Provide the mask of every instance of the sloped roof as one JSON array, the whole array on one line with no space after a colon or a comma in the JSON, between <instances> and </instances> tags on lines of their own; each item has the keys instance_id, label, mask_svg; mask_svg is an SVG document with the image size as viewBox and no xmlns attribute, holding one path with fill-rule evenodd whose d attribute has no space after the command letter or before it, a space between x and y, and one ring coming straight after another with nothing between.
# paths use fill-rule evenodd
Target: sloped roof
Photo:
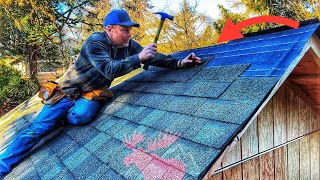
<instances>
[{"instance_id":1,"label":"sloped roof","mask_svg":"<svg viewBox=\"0 0 320 180\"><path fill-rule=\"evenodd\" d=\"M77 178L82 179L88 177L95 179L142 179L146 177L180 177L196 179L203 177L236 135L245 127L250 119L280 79L297 64L297 57L305 52L304 48L307 42L319 27L320 23L316 22L296 29L282 30L246 38L219 45L172 53L175 57L182 58L193 51L204 60L203 65L197 67L175 71L153 67L112 88L115 95L104 107L100 112L96 120L85 126L65 126L58 135L44 143L32 153L5 178L40 178L44 179L57 178ZM30 105L31 101L19 107L29 109L29 113L22 113L18 115L13 112L0 119L1 130L0 135L7 140L2 145L2 149L8 144L13 136L36 116L40 106Z\"/></svg>"}]
</instances>

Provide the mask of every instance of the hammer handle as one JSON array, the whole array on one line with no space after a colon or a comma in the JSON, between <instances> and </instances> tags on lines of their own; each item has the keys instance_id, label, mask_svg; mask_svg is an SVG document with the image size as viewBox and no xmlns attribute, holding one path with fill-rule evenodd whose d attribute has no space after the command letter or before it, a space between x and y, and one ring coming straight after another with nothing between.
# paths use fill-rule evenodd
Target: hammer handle
<instances>
[{"instance_id":1,"label":"hammer handle","mask_svg":"<svg viewBox=\"0 0 320 180\"><path fill-rule=\"evenodd\" d=\"M164 20L161 20L156 34L154 41L154 43L157 43L161 30L164 23ZM143 67L143 69L148 70L150 64L150 60L148 61L146 61Z\"/></svg>"},{"instance_id":2,"label":"hammer handle","mask_svg":"<svg viewBox=\"0 0 320 180\"><path fill-rule=\"evenodd\" d=\"M164 20L161 20L156 34L154 41L154 43L157 43L161 30L164 23Z\"/></svg>"}]
</instances>

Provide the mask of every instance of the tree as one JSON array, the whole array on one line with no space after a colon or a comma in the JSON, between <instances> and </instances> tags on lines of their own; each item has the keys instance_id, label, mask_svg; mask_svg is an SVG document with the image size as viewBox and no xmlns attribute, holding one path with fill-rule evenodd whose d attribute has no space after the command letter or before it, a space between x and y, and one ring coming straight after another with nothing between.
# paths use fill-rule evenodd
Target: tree
<instances>
[{"instance_id":1,"label":"tree","mask_svg":"<svg viewBox=\"0 0 320 180\"><path fill-rule=\"evenodd\" d=\"M246 0L240 0L234 5L237 6L245 6L247 10L248 13L250 13L258 15L268 15L281 16L295 20L299 21L314 18L319 18L320 16L320 8L319 1L317 0L262 0L258 1Z\"/></svg>"},{"instance_id":2,"label":"tree","mask_svg":"<svg viewBox=\"0 0 320 180\"><path fill-rule=\"evenodd\" d=\"M315 18L320 18L320 3L315 0L263 0L259 1L255 0L254 1L250 0L238 0L233 6L233 8L242 7L246 8L245 12L238 13L234 13L227 9L220 4L219 7L221 18L214 22L214 28L216 33L220 34L225 24L227 19L231 19L235 24L253 16L271 15L276 16L281 16L295 20L300 21ZM281 24L267 23L260 24L256 24L245 28L241 30L245 35L245 33L256 32L265 29L273 27L281 26Z\"/></svg>"},{"instance_id":3,"label":"tree","mask_svg":"<svg viewBox=\"0 0 320 180\"><path fill-rule=\"evenodd\" d=\"M316 18L320 19L320 2L317 0L298 0L291 2L291 4L290 4L293 10L296 15L295 20L299 20L299 21Z\"/></svg>"},{"instance_id":4,"label":"tree","mask_svg":"<svg viewBox=\"0 0 320 180\"><path fill-rule=\"evenodd\" d=\"M34 94L35 91L38 90L39 86L36 82L32 81L31 81L27 78L21 78L21 76L20 72L13 68L7 66L1 65L0 66L0 116L1 116L15 107L27 99Z\"/></svg>"},{"instance_id":5,"label":"tree","mask_svg":"<svg viewBox=\"0 0 320 180\"><path fill-rule=\"evenodd\" d=\"M33 0L22 0L13 2L13 1L0 0L1 19L7 19L5 26L8 24L11 29L5 39L0 42L0 46L5 44L7 48L15 49L16 45L17 39L21 40L22 51L14 51L23 56L30 65L30 76L33 80L37 71L37 62L39 58L48 59L55 61L61 59L66 61L68 52L63 47L63 37L70 31L80 23L86 23L81 16L84 13L88 12L87 10L90 6L94 6L97 0L70 0L66 1L56 0L49 1ZM12 51L4 50L0 54L7 55L12 55ZM3 43L7 40L7 44ZM51 53L45 53L47 52L53 52Z\"/></svg>"},{"instance_id":6,"label":"tree","mask_svg":"<svg viewBox=\"0 0 320 180\"><path fill-rule=\"evenodd\" d=\"M162 52L168 52L166 53L172 52L189 49L212 45L214 41L213 40L214 37L212 33L213 31L212 27L208 24L210 21L208 17L201 13L196 10L198 3L197 1L193 1L193 4L186 0L183 0L181 4L179 9L175 15L174 13L174 21L167 21L164 25L163 31L161 32L159 40L161 45L157 48ZM204 41L202 40L207 39Z\"/></svg>"},{"instance_id":7,"label":"tree","mask_svg":"<svg viewBox=\"0 0 320 180\"><path fill-rule=\"evenodd\" d=\"M227 20L227 19L231 19L234 23L237 23L242 21L248 17L248 15L246 14L242 14L234 13L227 9L221 5L219 4L218 6L220 13L221 18L216 20L217 21L213 23L215 24L213 25L216 32L216 33L220 34Z\"/></svg>"},{"instance_id":8,"label":"tree","mask_svg":"<svg viewBox=\"0 0 320 180\"><path fill-rule=\"evenodd\" d=\"M121 4L121 7L125 9L127 11L131 18L141 25L139 28L133 28L132 37L143 45L149 44L149 43L153 42L153 40L154 34L150 32L150 29L154 29L155 28L155 24L159 19L153 14L149 11L154 7L150 4L150 0L123 0Z\"/></svg>"}]
</instances>

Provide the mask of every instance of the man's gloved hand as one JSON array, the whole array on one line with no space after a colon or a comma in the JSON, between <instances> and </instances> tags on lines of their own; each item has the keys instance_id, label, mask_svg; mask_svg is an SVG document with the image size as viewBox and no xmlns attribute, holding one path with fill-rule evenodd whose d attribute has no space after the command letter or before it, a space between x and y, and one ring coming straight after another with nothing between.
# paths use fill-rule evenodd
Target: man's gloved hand
<instances>
[{"instance_id":1,"label":"man's gloved hand","mask_svg":"<svg viewBox=\"0 0 320 180\"><path fill-rule=\"evenodd\" d=\"M178 67L181 68L191 67L202 63L201 58L197 57L194 53L190 53L187 57L182 60L178 61Z\"/></svg>"},{"instance_id":2,"label":"man's gloved hand","mask_svg":"<svg viewBox=\"0 0 320 180\"><path fill-rule=\"evenodd\" d=\"M141 62L146 62L144 61L150 60L150 59L155 57L157 50L157 45L155 43L151 43L146 46L144 48L138 55L139 55L139 58Z\"/></svg>"}]
</instances>

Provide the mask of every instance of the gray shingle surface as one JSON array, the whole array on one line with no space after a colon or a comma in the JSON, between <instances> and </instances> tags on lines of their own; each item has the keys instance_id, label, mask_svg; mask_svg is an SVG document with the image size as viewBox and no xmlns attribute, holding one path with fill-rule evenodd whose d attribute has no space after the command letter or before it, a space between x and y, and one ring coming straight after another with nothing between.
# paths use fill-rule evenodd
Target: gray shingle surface
<instances>
[{"instance_id":1,"label":"gray shingle surface","mask_svg":"<svg viewBox=\"0 0 320 180\"><path fill-rule=\"evenodd\" d=\"M192 125L183 133L181 137L185 138L186 139L192 140L194 136L196 136L202 128L209 120L209 119L202 118L194 116L193 115Z\"/></svg>"},{"instance_id":2,"label":"gray shingle surface","mask_svg":"<svg viewBox=\"0 0 320 180\"><path fill-rule=\"evenodd\" d=\"M151 126L157 122L166 112L166 111L159 110L155 110L153 111L148 115L142 119L139 123L147 126Z\"/></svg>"},{"instance_id":3,"label":"gray shingle surface","mask_svg":"<svg viewBox=\"0 0 320 180\"><path fill-rule=\"evenodd\" d=\"M186 115L182 115L178 113L168 112L167 112L157 120L152 126L153 127L162 131L172 132L181 135L192 125L192 120L194 119L190 116Z\"/></svg>"},{"instance_id":4,"label":"gray shingle surface","mask_svg":"<svg viewBox=\"0 0 320 180\"><path fill-rule=\"evenodd\" d=\"M94 156L92 155L90 156L89 156L82 162L80 166L77 166L73 171L72 169L72 174L78 179L86 179L89 177L97 179L103 175L108 169L104 163Z\"/></svg>"},{"instance_id":5,"label":"gray shingle surface","mask_svg":"<svg viewBox=\"0 0 320 180\"><path fill-rule=\"evenodd\" d=\"M238 102L234 101L216 100L212 100L210 99L204 103L195 113L195 116L197 116L211 119L216 120L228 122L232 123L241 124L251 115L257 106L258 106L259 102L255 101L242 101Z\"/></svg>"},{"instance_id":6,"label":"gray shingle surface","mask_svg":"<svg viewBox=\"0 0 320 180\"><path fill-rule=\"evenodd\" d=\"M134 119L141 113L146 109L146 107L133 105L127 104L125 104L118 112L114 114L114 116L131 121Z\"/></svg>"},{"instance_id":7,"label":"gray shingle surface","mask_svg":"<svg viewBox=\"0 0 320 180\"><path fill-rule=\"evenodd\" d=\"M57 179L72 180L76 178L74 176L68 168L64 167L59 173L60 174L58 174L52 179Z\"/></svg>"},{"instance_id":8,"label":"gray shingle surface","mask_svg":"<svg viewBox=\"0 0 320 180\"><path fill-rule=\"evenodd\" d=\"M192 84L191 88L189 88L185 93L184 91L183 95L190 96L204 97L217 98L229 87L231 83L225 83L208 80L207 81L196 83L186 83L188 84Z\"/></svg>"},{"instance_id":9,"label":"gray shingle surface","mask_svg":"<svg viewBox=\"0 0 320 180\"><path fill-rule=\"evenodd\" d=\"M231 85L221 96L221 99L232 100L238 101L243 100L253 100L260 101L267 95L271 88L275 85L279 78L274 77L271 77L267 78L239 78L234 82Z\"/></svg>"},{"instance_id":10,"label":"gray shingle surface","mask_svg":"<svg viewBox=\"0 0 320 180\"><path fill-rule=\"evenodd\" d=\"M106 133L107 134L111 136L113 136L117 133L128 123L130 122L127 120L122 119L117 117L111 117L113 116L109 117L105 123L99 127L99 130Z\"/></svg>"},{"instance_id":11,"label":"gray shingle surface","mask_svg":"<svg viewBox=\"0 0 320 180\"><path fill-rule=\"evenodd\" d=\"M178 112L176 113L192 114L203 104L208 100L205 98L192 97L184 96L176 96L171 99L171 101L165 106L164 110Z\"/></svg>"},{"instance_id":12,"label":"gray shingle surface","mask_svg":"<svg viewBox=\"0 0 320 180\"><path fill-rule=\"evenodd\" d=\"M102 161L107 164L110 162L110 158L114 155L118 153L121 149L123 145L122 142L117 139L112 137L98 149L93 153L94 155Z\"/></svg>"},{"instance_id":13,"label":"gray shingle surface","mask_svg":"<svg viewBox=\"0 0 320 180\"><path fill-rule=\"evenodd\" d=\"M109 168L100 179L102 180L107 179L113 179L122 180L126 180L124 177L113 169L111 168Z\"/></svg>"},{"instance_id":14,"label":"gray shingle surface","mask_svg":"<svg viewBox=\"0 0 320 180\"><path fill-rule=\"evenodd\" d=\"M240 64L238 65L217 66L207 67L204 68L192 77L188 82L198 81L213 80L220 82L232 82L247 69L250 65L251 64Z\"/></svg>"},{"instance_id":15,"label":"gray shingle surface","mask_svg":"<svg viewBox=\"0 0 320 180\"><path fill-rule=\"evenodd\" d=\"M165 109L165 108L170 101L175 97L171 95L158 94L154 94L146 93L144 94L139 94L139 98L138 96L137 99L135 103L137 105L145 106L150 108L159 109Z\"/></svg>"},{"instance_id":16,"label":"gray shingle surface","mask_svg":"<svg viewBox=\"0 0 320 180\"><path fill-rule=\"evenodd\" d=\"M174 179L181 175L186 179L198 179L202 178L218 156L243 126L247 125L247 121L261 104L288 67L301 51L307 41L320 23L291 30L243 39L219 45L172 53L173 57L183 58L192 51L203 58L204 63L196 67L175 71L151 66L149 71L144 71L128 80L112 88L115 96L108 101L98 114L96 120L84 126L67 126L60 134L44 143L42 147L35 149L32 153L13 169L6 179L143 179L146 174L153 174L160 179L170 176ZM23 128L31 121L35 119L41 108L40 102L33 99L24 103L18 109L23 111L38 106L24 114L9 113L5 118L0 117L0 122L7 121L7 117L17 120L7 123L1 132L8 142ZM124 145L125 137L132 141L132 136L139 133L145 138L134 147ZM152 143L158 145L152 150L148 149Z\"/></svg>"},{"instance_id":17,"label":"gray shingle surface","mask_svg":"<svg viewBox=\"0 0 320 180\"><path fill-rule=\"evenodd\" d=\"M228 124L221 122L210 120L209 120L192 140L199 143L204 144L208 146L218 148L216 149L221 149L223 145L225 145L229 138L230 137L234 134L239 127L239 125L233 124Z\"/></svg>"},{"instance_id":18,"label":"gray shingle surface","mask_svg":"<svg viewBox=\"0 0 320 180\"><path fill-rule=\"evenodd\" d=\"M97 136L92 139L86 144L84 146L87 150L93 153L94 152L98 149L112 137L102 132L100 132Z\"/></svg>"},{"instance_id":19,"label":"gray shingle surface","mask_svg":"<svg viewBox=\"0 0 320 180\"><path fill-rule=\"evenodd\" d=\"M54 143L55 142L60 142L58 143L51 144L51 142L49 142L49 145L50 147L59 158L63 160L67 158L75 152L81 147L75 140L71 139L68 135L64 135L64 138L60 138L58 135L58 138L53 138Z\"/></svg>"},{"instance_id":20,"label":"gray shingle surface","mask_svg":"<svg viewBox=\"0 0 320 180\"><path fill-rule=\"evenodd\" d=\"M19 178L34 179L40 179L38 174L36 170L36 167L34 166L32 161L30 157L28 158L27 158L13 169L12 172L4 179L17 179L19 176Z\"/></svg>"},{"instance_id":21,"label":"gray shingle surface","mask_svg":"<svg viewBox=\"0 0 320 180\"><path fill-rule=\"evenodd\" d=\"M219 151L217 150L203 145L182 139L178 139L161 157L165 159L169 159L173 158L178 160L186 165L186 173L187 173L194 176L198 176L202 171L202 167L207 165L211 163L212 159L214 159L217 155Z\"/></svg>"},{"instance_id":22,"label":"gray shingle surface","mask_svg":"<svg viewBox=\"0 0 320 180\"><path fill-rule=\"evenodd\" d=\"M82 164L91 154L89 151L82 147L78 149L67 158L64 160L63 161L64 165L70 170L72 171Z\"/></svg>"},{"instance_id":23,"label":"gray shingle surface","mask_svg":"<svg viewBox=\"0 0 320 180\"><path fill-rule=\"evenodd\" d=\"M35 155L32 155L31 158L34 165L37 169L37 171L41 176L48 177L53 177L59 173L63 168L64 167L63 163L61 163L60 159L56 156L52 150L45 150L46 152L47 153L40 155L42 156L37 156L37 153L43 150L47 148L41 148L41 150L36 152ZM51 153L48 153L49 152Z\"/></svg>"},{"instance_id":24,"label":"gray shingle surface","mask_svg":"<svg viewBox=\"0 0 320 180\"><path fill-rule=\"evenodd\" d=\"M137 130L137 131L142 132L148 127L142 126L141 125L140 129L137 128L139 128L139 124L133 123L134 122L129 122L123 126L124 127L120 129L122 130L119 130L116 134L115 133L113 137L119 139L120 141L124 141L124 136L130 133L130 134Z\"/></svg>"},{"instance_id":25,"label":"gray shingle surface","mask_svg":"<svg viewBox=\"0 0 320 180\"><path fill-rule=\"evenodd\" d=\"M99 131L96 129L89 126L76 126L78 127L72 126L70 126L65 129L66 134L70 136L73 140L77 141L79 144L84 145L89 141L94 138L99 134Z\"/></svg>"}]
</instances>

